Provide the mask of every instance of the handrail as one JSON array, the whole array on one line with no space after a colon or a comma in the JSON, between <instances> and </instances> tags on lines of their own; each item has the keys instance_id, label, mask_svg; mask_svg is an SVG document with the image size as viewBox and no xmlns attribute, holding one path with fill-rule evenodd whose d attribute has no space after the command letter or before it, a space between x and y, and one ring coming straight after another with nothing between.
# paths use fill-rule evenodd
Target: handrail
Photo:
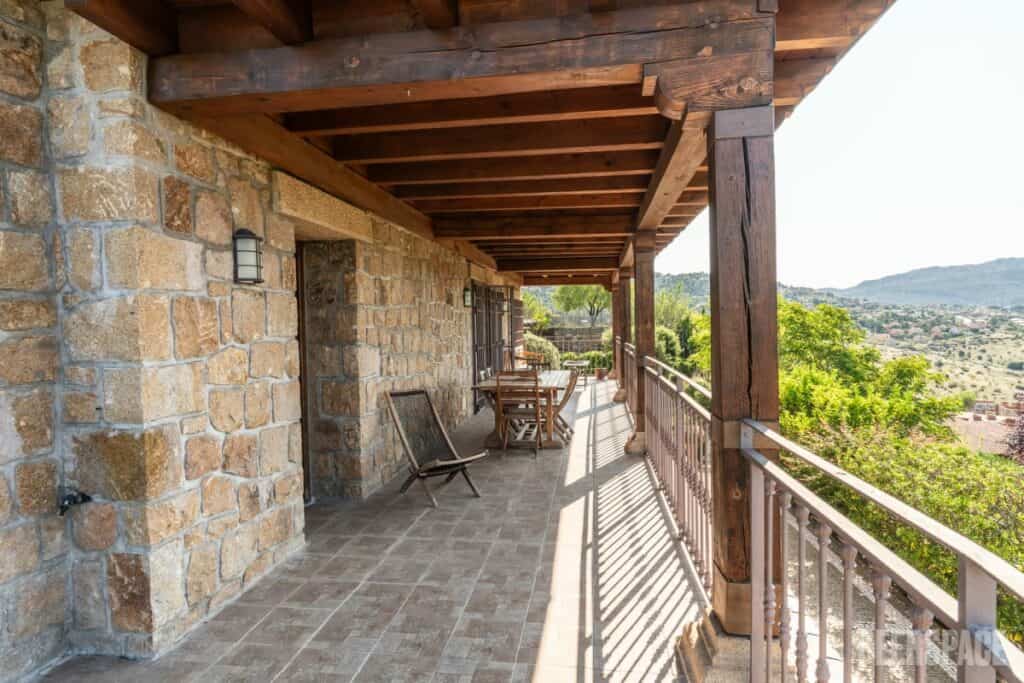
<instances>
[{"instance_id":1,"label":"handrail","mask_svg":"<svg viewBox=\"0 0 1024 683\"><path fill-rule=\"evenodd\" d=\"M648 367L653 367L671 376L675 379L684 383L692 389L709 399L713 398L711 390L698 382L661 361L655 358L647 356L644 360Z\"/></svg>"},{"instance_id":2,"label":"handrail","mask_svg":"<svg viewBox=\"0 0 1024 683\"><path fill-rule=\"evenodd\" d=\"M981 568L983 572L1000 584L1019 599L1024 600L1024 575L1005 560L918 510L864 481L786 438L756 420L744 419L743 423L775 445L847 486L903 522L916 528L934 541L959 555L969 558Z\"/></svg>"}]
</instances>

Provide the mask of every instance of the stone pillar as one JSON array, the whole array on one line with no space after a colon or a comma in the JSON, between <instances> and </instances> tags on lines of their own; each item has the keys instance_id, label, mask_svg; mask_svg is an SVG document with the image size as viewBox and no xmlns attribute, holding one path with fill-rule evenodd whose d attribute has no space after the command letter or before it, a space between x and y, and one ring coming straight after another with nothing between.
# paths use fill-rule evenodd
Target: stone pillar
<instances>
[{"instance_id":1,"label":"stone pillar","mask_svg":"<svg viewBox=\"0 0 1024 683\"><path fill-rule=\"evenodd\" d=\"M645 383L644 360L647 356L655 356L654 331L654 261L656 254L654 232L641 232L634 239L634 262L635 284L634 291L636 366L636 382L635 405L631 406L634 420L634 431L626 445L625 449L628 454L640 455L646 452L645 409Z\"/></svg>"},{"instance_id":2,"label":"stone pillar","mask_svg":"<svg viewBox=\"0 0 1024 683\"><path fill-rule=\"evenodd\" d=\"M732 634L750 634L749 465L739 452L739 420L750 416L776 426L779 408L778 384L774 161L773 152L774 117L771 106L715 112L709 142L711 212L710 231L711 262L712 384L714 388L712 403L714 571L714 608L724 628ZM771 458L775 453L761 450Z\"/></svg>"}]
</instances>

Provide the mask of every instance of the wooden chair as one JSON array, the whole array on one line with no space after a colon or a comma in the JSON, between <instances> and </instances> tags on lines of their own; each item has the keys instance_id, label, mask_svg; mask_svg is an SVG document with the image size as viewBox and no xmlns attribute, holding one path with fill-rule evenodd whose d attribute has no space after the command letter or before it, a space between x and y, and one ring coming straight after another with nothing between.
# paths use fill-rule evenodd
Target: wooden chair
<instances>
[{"instance_id":1,"label":"wooden chair","mask_svg":"<svg viewBox=\"0 0 1024 683\"><path fill-rule=\"evenodd\" d=\"M574 428L562 417L562 412L565 408L573 396L579 375L577 371L573 370L566 388L559 397L555 410L554 426L564 441L568 442L574 433Z\"/></svg>"},{"instance_id":2,"label":"wooden chair","mask_svg":"<svg viewBox=\"0 0 1024 683\"><path fill-rule=\"evenodd\" d=\"M488 455L487 450L465 458L460 457L449 437L426 390L387 393L388 410L393 420L409 464L410 475L399 490L403 495L416 480L420 481L433 506L439 506L426 480L433 477L445 476L445 485L461 473L476 497L481 495L471 480L467 470L468 465Z\"/></svg>"},{"instance_id":3,"label":"wooden chair","mask_svg":"<svg viewBox=\"0 0 1024 683\"><path fill-rule=\"evenodd\" d=\"M536 372L524 373L520 371L499 373L496 378L496 405L498 413L498 422L502 428L503 451L508 449L509 435L513 430L520 432L531 426L534 426L534 458L538 456L542 443L543 423L543 407L539 381Z\"/></svg>"}]
</instances>

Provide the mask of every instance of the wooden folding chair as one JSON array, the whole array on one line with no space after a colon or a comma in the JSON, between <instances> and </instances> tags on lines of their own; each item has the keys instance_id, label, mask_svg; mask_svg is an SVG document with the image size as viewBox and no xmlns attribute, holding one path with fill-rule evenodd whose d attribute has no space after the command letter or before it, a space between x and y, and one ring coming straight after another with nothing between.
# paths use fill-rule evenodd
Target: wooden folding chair
<instances>
[{"instance_id":1,"label":"wooden folding chair","mask_svg":"<svg viewBox=\"0 0 1024 683\"><path fill-rule=\"evenodd\" d=\"M433 506L439 506L426 480L433 477L446 476L444 484L451 482L459 473L463 476L476 497L482 496L468 475L468 465L488 455L487 450L465 458L460 457L453 445L426 390L387 393L388 409L396 427L404 451L409 462L410 475L399 490L403 495L416 480L420 481Z\"/></svg>"},{"instance_id":2,"label":"wooden folding chair","mask_svg":"<svg viewBox=\"0 0 1024 683\"><path fill-rule=\"evenodd\" d=\"M496 394L495 401L498 414L498 421L502 428L503 450L507 450L510 432L514 430L521 432L530 426L534 426L534 458L538 456L542 444L543 420L543 408L539 382L536 372L513 371L499 373L496 378Z\"/></svg>"},{"instance_id":3,"label":"wooden folding chair","mask_svg":"<svg viewBox=\"0 0 1024 683\"><path fill-rule=\"evenodd\" d=\"M572 370L569 381L565 390L562 392L554 411L555 416L554 421L554 425L559 434L565 441L569 441L574 432L573 427L562 417L562 412L565 408L573 396L579 375L578 371Z\"/></svg>"}]
</instances>

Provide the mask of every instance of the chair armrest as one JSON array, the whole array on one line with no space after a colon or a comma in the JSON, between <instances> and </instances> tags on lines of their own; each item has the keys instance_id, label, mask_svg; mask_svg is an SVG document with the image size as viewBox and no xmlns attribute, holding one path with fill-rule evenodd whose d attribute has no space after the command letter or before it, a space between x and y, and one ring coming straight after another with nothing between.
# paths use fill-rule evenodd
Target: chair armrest
<instances>
[{"instance_id":1,"label":"chair armrest","mask_svg":"<svg viewBox=\"0 0 1024 683\"><path fill-rule=\"evenodd\" d=\"M420 468L420 472L429 470L456 467L466 465L481 459L490 453L486 450L477 454L463 458L459 458L450 460L434 460L427 463Z\"/></svg>"}]
</instances>

